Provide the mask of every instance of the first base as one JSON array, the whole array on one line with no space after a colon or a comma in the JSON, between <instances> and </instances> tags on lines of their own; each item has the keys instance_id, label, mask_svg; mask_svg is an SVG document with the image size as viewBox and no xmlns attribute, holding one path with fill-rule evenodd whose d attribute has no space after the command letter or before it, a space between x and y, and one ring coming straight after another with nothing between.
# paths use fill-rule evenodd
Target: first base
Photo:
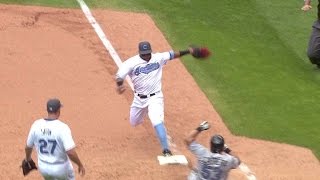
<instances>
[{"instance_id":1,"label":"first base","mask_svg":"<svg viewBox=\"0 0 320 180\"><path fill-rule=\"evenodd\" d=\"M173 155L171 156L166 157L164 156L157 156L158 160L160 165L169 165L178 164L187 165L188 163L188 162L185 156L183 155Z\"/></svg>"}]
</instances>

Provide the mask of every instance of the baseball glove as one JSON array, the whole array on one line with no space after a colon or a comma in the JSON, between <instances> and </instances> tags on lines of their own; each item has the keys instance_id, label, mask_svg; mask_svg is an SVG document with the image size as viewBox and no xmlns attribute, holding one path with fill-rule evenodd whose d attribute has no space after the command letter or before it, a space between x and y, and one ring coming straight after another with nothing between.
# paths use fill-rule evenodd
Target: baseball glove
<instances>
[{"instance_id":1,"label":"baseball glove","mask_svg":"<svg viewBox=\"0 0 320 180\"><path fill-rule=\"evenodd\" d=\"M191 54L194 58L199 59L203 59L208 58L211 54L210 50L206 47L191 46L189 47L193 49L192 50Z\"/></svg>"},{"instance_id":2,"label":"baseball glove","mask_svg":"<svg viewBox=\"0 0 320 180\"><path fill-rule=\"evenodd\" d=\"M22 162L22 163L21 167L23 171L23 175L25 176L29 174L32 170L37 170L37 167L35 163L32 159L28 161L24 159Z\"/></svg>"}]
</instances>

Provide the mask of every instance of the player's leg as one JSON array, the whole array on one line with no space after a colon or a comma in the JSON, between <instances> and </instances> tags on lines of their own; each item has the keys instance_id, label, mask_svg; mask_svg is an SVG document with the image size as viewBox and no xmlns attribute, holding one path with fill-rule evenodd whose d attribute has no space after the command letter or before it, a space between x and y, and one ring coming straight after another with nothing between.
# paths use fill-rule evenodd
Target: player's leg
<instances>
[{"instance_id":1,"label":"player's leg","mask_svg":"<svg viewBox=\"0 0 320 180\"><path fill-rule=\"evenodd\" d=\"M132 126L136 126L142 123L146 115L148 110L146 106L146 108L142 108L133 106L131 106L130 111L130 123Z\"/></svg>"},{"instance_id":2,"label":"player's leg","mask_svg":"<svg viewBox=\"0 0 320 180\"><path fill-rule=\"evenodd\" d=\"M40 173L43 177L46 180L54 180L54 178L55 177L51 176L51 169L50 164L45 163L41 161L38 161L38 169Z\"/></svg>"},{"instance_id":3,"label":"player's leg","mask_svg":"<svg viewBox=\"0 0 320 180\"><path fill-rule=\"evenodd\" d=\"M151 122L156 131L157 135L162 147L163 153L165 155L171 155L171 150L170 152L167 138L167 132L164 123L164 110L163 97L159 96L161 97L154 97L150 98L149 102L148 111L148 115Z\"/></svg>"},{"instance_id":4,"label":"player's leg","mask_svg":"<svg viewBox=\"0 0 320 180\"><path fill-rule=\"evenodd\" d=\"M320 29L320 25L318 21L316 21L313 26L311 36L310 34L310 38L308 46L307 54L312 64L316 64L320 69Z\"/></svg>"}]
</instances>

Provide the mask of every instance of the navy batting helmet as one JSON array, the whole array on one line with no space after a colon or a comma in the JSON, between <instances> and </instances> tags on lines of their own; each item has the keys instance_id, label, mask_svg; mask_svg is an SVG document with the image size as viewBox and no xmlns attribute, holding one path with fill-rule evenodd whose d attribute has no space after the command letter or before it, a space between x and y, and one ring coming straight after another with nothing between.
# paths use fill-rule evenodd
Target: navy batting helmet
<instances>
[{"instance_id":1,"label":"navy batting helmet","mask_svg":"<svg viewBox=\"0 0 320 180\"><path fill-rule=\"evenodd\" d=\"M210 143L211 147L211 152L215 153L219 153L219 152L223 151L224 145L224 138L220 135L216 135L212 136Z\"/></svg>"}]
</instances>

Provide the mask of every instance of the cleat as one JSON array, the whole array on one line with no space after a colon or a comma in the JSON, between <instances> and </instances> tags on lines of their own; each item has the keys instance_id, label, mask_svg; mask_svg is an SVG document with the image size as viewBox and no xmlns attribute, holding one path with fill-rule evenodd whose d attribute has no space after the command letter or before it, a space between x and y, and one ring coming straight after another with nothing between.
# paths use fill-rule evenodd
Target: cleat
<instances>
[{"instance_id":1,"label":"cleat","mask_svg":"<svg viewBox=\"0 0 320 180\"><path fill-rule=\"evenodd\" d=\"M172 152L168 149L164 149L162 153L164 155L162 156L169 157L167 156L172 156Z\"/></svg>"}]
</instances>

